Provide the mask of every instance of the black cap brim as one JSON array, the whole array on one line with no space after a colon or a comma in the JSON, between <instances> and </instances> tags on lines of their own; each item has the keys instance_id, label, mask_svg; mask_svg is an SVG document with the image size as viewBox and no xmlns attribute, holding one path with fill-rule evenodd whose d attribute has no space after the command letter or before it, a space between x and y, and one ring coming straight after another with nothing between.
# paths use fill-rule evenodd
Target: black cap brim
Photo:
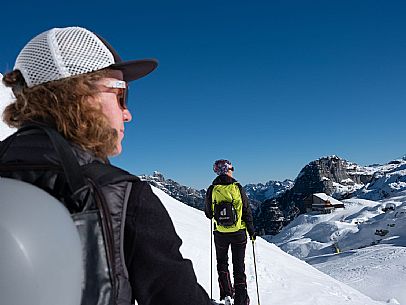
<instances>
[{"instance_id":1,"label":"black cap brim","mask_svg":"<svg viewBox=\"0 0 406 305\"><path fill-rule=\"evenodd\" d=\"M111 52L114 59L115 63L109 66L108 68L122 71L123 75L123 80L127 82L133 81L143 77L147 75L153 71L158 65L158 61L155 59L143 59L139 60L123 61L119 55L113 47L102 37L96 34L95 34L104 44Z\"/></svg>"},{"instance_id":2,"label":"black cap brim","mask_svg":"<svg viewBox=\"0 0 406 305\"><path fill-rule=\"evenodd\" d=\"M123 80L127 82L133 81L143 77L155 70L158 65L158 61L154 59L143 59L139 60L134 60L130 61L118 62L108 67L109 68L122 71L123 75Z\"/></svg>"}]
</instances>

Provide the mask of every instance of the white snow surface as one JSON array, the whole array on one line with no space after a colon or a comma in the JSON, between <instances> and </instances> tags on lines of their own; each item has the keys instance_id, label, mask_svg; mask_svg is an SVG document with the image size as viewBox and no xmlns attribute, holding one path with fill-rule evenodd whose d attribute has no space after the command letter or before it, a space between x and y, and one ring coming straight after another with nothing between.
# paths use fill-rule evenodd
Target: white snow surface
<instances>
[{"instance_id":1,"label":"white snow surface","mask_svg":"<svg viewBox=\"0 0 406 305\"><path fill-rule=\"evenodd\" d=\"M406 304L406 190L402 187L402 183L405 179L404 166L405 161L401 160L396 165L392 164L381 166L372 187L368 185L358 194L362 197L381 199L377 201L358 198L344 200L345 209L337 209L331 214L318 215L314 214L304 214L299 216L286 227L276 236L266 238L288 253L304 260L318 269L358 290L376 300L383 301L393 304Z\"/></svg>"},{"instance_id":2,"label":"white snow surface","mask_svg":"<svg viewBox=\"0 0 406 305\"><path fill-rule=\"evenodd\" d=\"M11 103L13 99L13 96L10 88L5 87L1 81L3 76L0 73L0 141L3 140L14 132L14 129L13 129L9 127L3 122L2 117L3 112L5 107L10 103Z\"/></svg>"},{"instance_id":3,"label":"white snow surface","mask_svg":"<svg viewBox=\"0 0 406 305\"><path fill-rule=\"evenodd\" d=\"M384 244L374 246L346 252L339 255L329 255L316 257L307 261L317 268L335 278L340 279L340 281L353 287L376 300L385 300L389 303L396 304L405 304L406 296L406 247L400 247Z\"/></svg>"},{"instance_id":4,"label":"white snow surface","mask_svg":"<svg viewBox=\"0 0 406 305\"><path fill-rule=\"evenodd\" d=\"M255 251L258 277L260 301L262 305L280 304L301 305L333 305L349 304L356 305L383 304L336 280L306 263L284 252L276 246L258 237L255 246ZM188 206L176 200L157 188L153 187L153 191L161 200L171 216L177 232L183 240L181 251L184 257L192 261L199 282L206 290L210 296L211 287L210 272L211 235L210 222L205 216L203 212ZM248 242L246 253L246 267L248 290L252 305L258 304L256 291L253 249L251 242ZM213 245L212 261L213 283L213 298L218 300L219 294L217 280L215 252ZM232 267L230 258L230 272Z\"/></svg>"}]
</instances>

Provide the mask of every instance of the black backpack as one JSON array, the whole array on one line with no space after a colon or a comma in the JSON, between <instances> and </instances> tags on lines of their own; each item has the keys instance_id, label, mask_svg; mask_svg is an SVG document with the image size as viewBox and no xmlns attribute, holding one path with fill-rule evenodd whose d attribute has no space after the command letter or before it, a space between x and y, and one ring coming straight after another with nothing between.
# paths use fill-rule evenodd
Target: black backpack
<instances>
[{"instance_id":1,"label":"black backpack","mask_svg":"<svg viewBox=\"0 0 406 305\"><path fill-rule=\"evenodd\" d=\"M233 202L224 201L219 203L215 202L214 203L214 218L219 226L228 227L235 225L237 221L237 212L234 206Z\"/></svg>"},{"instance_id":2,"label":"black backpack","mask_svg":"<svg viewBox=\"0 0 406 305\"><path fill-rule=\"evenodd\" d=\"M101 191L102 187L108 184L129 181L138 182L138 178L119 168L104 163L94 162L80 167L68 142L54 129L40 125L30 125L20 129L14 134L0 143L0 176L21 180L40 187L61 201L70 212L79 233L83 247L83 262L85 278L82 293L82 305L90 304L105 305L127 304L127 300L118 300L118 286L115 267L114 238L112 226L112 219L105 199ZM50 139L60 161L60 166L56 166L49 163L39 164L3 163L3 157L12 142L23 133L38 132L43 131ZM53 187L48 189L44 180L54 178ZM130 296L128 296L128 304L130 304ZM32 173L39 173L37 176Z\"/></svg>"}]
</instances>

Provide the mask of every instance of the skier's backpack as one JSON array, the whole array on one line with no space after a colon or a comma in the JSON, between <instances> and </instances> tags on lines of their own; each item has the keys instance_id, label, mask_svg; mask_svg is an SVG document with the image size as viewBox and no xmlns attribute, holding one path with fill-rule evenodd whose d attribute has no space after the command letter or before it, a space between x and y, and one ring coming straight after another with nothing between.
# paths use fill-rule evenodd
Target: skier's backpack
<instances>
[{"instance_id":1,"label":"skier's backpack","mask_svg":"<svg viewBox=\"0 0 406 305\"><path fill-rule=\"evenodd\" d=\"M111 165L95 162L83 166L79 165L68 142L55 130L41 125L23 127L0 144L0 176L24 181L39 187L45 190L61 202L70 212L80 236L83 248L82 257L85 276L82 287L82 304L112 305L131 304L131 289L127 279L123 278L128 270L122 270L125 266L118 263L123 255L120 250L120 242L115 241L114 229L117 225L118 220L114 221L102 190L106 185L127 181L140 181L137 177ZM30 133L38 133L38 129L44 132L51 141L59 160L61 164L55 164L44 156L39 156L40 161L33 164L9 162L4 161L4 156L11 143L20 135L25 132Z\"/></svg>"},{"instance_id":2,"label":"skier's backpack","mask_svg":"<svg viewBox=\"0 0 406 305\"><path fill-rule=\"evenodd\" d=\"M216 230L223 233L235 232L241 229L245 229L245 224L242 220L242 199L238 183L234 182L236 183L225 185L214 185L212 192L212 207L213 215L216 225Z\"/></svg>"}]
</instances>

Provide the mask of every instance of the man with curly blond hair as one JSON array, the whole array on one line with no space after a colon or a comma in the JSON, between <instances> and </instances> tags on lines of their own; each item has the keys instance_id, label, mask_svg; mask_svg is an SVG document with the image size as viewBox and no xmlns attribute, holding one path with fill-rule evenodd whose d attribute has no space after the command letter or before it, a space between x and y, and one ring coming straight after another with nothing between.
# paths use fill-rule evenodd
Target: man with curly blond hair
<instances>
[{"instance_id":1,"label":"man with curly blond hair","mask_svg":"<svg viewBox=\"0 0 406 305\"><path fill-rule=\"evenodd\" d=\"M183 258L179 250L181 243L168 214L158 197L154 195L149 185L126 172L110 165L108 158L121 153L125 130L124 125L132 120L132 116L127 104L128 82L144 77L156 68L158 62L153 59L122 61L118 54L103 38L88 30L80 27L54 28L40 34L27 43L16 59L14 70L4 75L3 83L12 89L16 99L4 110L3 119L10 127L16 127L19 131L2 143L0 151L0 176L22 180L40 187L61 201L71 213L81 213L93 204L98 214L103 216L106 224L103 228L104 242L110 246L106 254L109 264L94 260L91 251L96 250L89 244L85 244L85 256L89 256L86 266L95 266L85 270L87 279L83 285L82 305L109 304L130 305L136 301L140 305L158 305L173 304L182 305L211 304L206 292L197 282L191 262ZM78 183L67 174L77 166L84 174L85 187L70 187ZM66 165L68 161L61 157L61 150L75 157L72 168ZM113 280L111 287L98 279ZM102 278L108 266L112 272ZM96 176L98 180L89 179ZM86 232L91 235L95 232Z\"/></svg>"}]
</instances>

